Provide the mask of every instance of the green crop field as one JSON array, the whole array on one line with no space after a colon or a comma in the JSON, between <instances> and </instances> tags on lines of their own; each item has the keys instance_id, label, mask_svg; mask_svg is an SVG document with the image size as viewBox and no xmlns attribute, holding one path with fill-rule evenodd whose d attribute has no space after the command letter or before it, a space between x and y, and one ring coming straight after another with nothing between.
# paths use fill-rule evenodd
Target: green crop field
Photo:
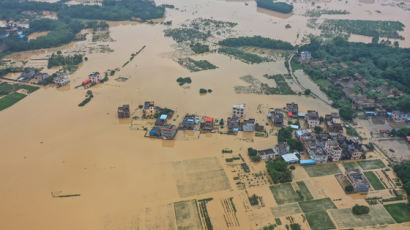
<instances>
[{"instance_id":1,"label":"green crop field","mask_svg":"<svg viewBox=\"0 0 410 230\"><path fill-rule=\"evenodd\" d=\"M321 210L325 211L328 209L332 209L336 208L335 204L328 198L324 198L322 199L314 200L299 202L299 205L303 211L304 212L306 213L319 211Z\"/></svg>"},{"instance_id":2,"label":"green crop field","mask_svg":"<svg viewBox=\"0 0 410 230\"><path fill-rule=\"evenodd\" d=\"M366 171L368 172L364 172L365 175L374 189L377 190L381 190L385 189L385 187L379 179L374 172L370 171Z\"/></svg>"},{"instance_id":3,"label":"green crop field","mask_svg":"<svg viewBox=\"0 0 410 230\"><path fill-rule=\"evenodd\" d=\"M311 229L314 230L319 230L334 229L336 228L334 224L326 211L316 211L318 212L314 212L306 213L306 218L308 222Z\"/></svg>"},{"instance_id":4,"label":"green crop field","mask_svg":"<svg viewBox=\"0 0 410 230\"><path fill-rule=\"evenodd\" d=\"M356 169L360 168L358 164L355 162L343 162L342 164L346 170Z\"/></svg>"},{"instance_id":5,"label":"green crop field","mask_svg":"<svg viewBox=\"0 0 410 230\"><path fill-rule=\"evenodd\" d=\"M394 219L395 221L399 223L408 222L410 221L410 213L405 203L395 203L397 204L392 204L384 205L384 206L386 209Z\"/></svg>"},{"instance_id":6,"label":"green crop field","mask_svg":"<svg viewBox=\"0 0 410 230\"><path fill-rule=\"evenodd\" d=\"M337 223L338 227L343 228L351 228L380 225L394 224L394 221L386 210L383 206L370 206L369 214L359 215L354 215L351 208L341 209L333 209L329 211Z\"/></svg>"},{"instance_id":7,"label":"green crop field","mask_svg":"<svg viewBox=\"0 0 410 230\"><path fill-rule=\"evenodd\" d=\"M377 159L378 160L373 160L359 161L358 163L363 170L369 170L382 168L386 167L384 163L381 160Z\"/></svg>"},{"instance_id":8,"label":"green crop field","mask_svg":"<svg viewBox=\"0 0 410 230\"><path fill-rule=\"evenodd\" d=\"M323 165L305 166L304 168L308 174L309 176L314 177L324 176L336 174L341 172L336 164L321 164Z\"/></svg>"},{"instance_id":9,"label":"green crop field","mask_svg":"<svg viewBox=\"0 0 410 230\"><path fill-rule=\"evenodd\" d=\"M296 183L299 188L299 190L302 195L304 200L313 200L313 197L306 185L303 181L298 181L300 182L296 182Z\"/></svg>"},{"instance_id":10,"label":"green crop field","mask_svg":"<svg viewBox=\"0 0 410 230\"><path fill-rule=\"evenodd\" d=\"M13 105L25 97L26 97L26 95L19 93L15 92L15 93L10 94L1 98L0 99L0 111L1 111Z\"/></svg>"},{"instance_id":11,"label":"green crop field","mask_svg":"<svg viewBox=\"0 0 410 230\"><path fill-rule=\"evenodd\" d=\"M295 202L300 201L300 197L299 196L295 191L291 184L289 183L285 183L287 184L282 184L270 187L272 193L277 203L277 204L281 205L282 204Z\"/></svg>"}]
</instances>

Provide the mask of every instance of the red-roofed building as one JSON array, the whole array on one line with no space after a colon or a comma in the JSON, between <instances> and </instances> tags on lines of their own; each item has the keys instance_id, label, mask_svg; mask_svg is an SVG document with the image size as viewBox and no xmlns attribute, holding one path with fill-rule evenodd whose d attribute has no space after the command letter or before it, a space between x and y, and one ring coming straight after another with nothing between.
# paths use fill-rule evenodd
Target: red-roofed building
<instances>
[{"instance_id":1,"label":"red-roofed building","mask_svg":"<svg viewBox=\"0 0 410 230\"><path fill-rule=\"evenodd\" d=\"M407 136L406 138L409 143L410 141L410 136Z\"/></svg>"},{"instance_id":2,"label":"red-roofed building","mask_svg":"<svg viewBox=\"0 0 410 230\"><path fill-rule=\"evenodd\" d=\"M213 122L213 118L211 117L206 117L205 122Z\"/></svg>"},{"instance_id":3,"label":"red-roofed building","mask_svg":"<svg viewBox=\"0 0 410 230\"><path fill-rule=\"evenodd\" d=\"M92 82L91 81L90 79L86 79L88 80L84 80L82 83L82 85L86 85Z\"/></svg>"}]
</instances>

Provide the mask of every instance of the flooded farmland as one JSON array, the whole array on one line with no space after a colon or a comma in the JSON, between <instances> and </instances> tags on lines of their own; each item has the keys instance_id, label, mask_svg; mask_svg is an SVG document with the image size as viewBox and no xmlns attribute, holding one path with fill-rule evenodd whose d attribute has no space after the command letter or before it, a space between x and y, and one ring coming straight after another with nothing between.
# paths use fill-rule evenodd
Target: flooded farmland
<instances>
[{"instance_id":1,"label":"flooded farmland","mask_svg":"<svg viewBox=\"0 0 410 230\"><path fill-rule=\"evenodd\" d=\"M45 59L59 50L66 54L84 54L88 59L72 74L70 84L60 88L44 87L0 113L0 144L1 148L0 177L3 184L0 188L0 229L85 229L89 230L140 229L202 229L203 218L195 207L206 207L214 229L259 229L274 222L277 202L272 195L267 177L251 175L243 181L252 185L246 191L233 179L244 172L239 163L227 163L226 158L243 156L254 174L265 172L265 163L250 163L247 153L248 147L271 148L277 144L277 129L267 125L268 137L260 137L243 133L228 135L216 133L178 132L175 141L145 138L143 127L149 127L154 121L138 119L118 120L116 107L129 103L132 113L138 113L138 106L147 101L154 101L156 105L176 110L172 123L178 124L186 113L225 119L231 115L233 104L243 103L247 105L247 115L263 125L268 124L267 113L274 108L282 108L292 101L298 103L300 111L317 110L321 116L336 110L323 101L311 96L297 95L268 95L252 93L236 93L235 86L248 86L241 78L248 75L272 86L277 86L273 80L264 78L265 74L286 74L285 58L279 54L269 54L274 60L257 64L248 64L217 52L190 56L197 60L207 60L219 68L196 72L192 72L177 63L176 57L187 55L175 41L163 35L166 28L174 28L196 18L209 18L237 23L232 32L223 36L260 35L301 45L304 35L321 33L316 29L307 27L306 10L320 6L327 9L349 10L351 15L325 15L320 17L377 20L382 16L386 20L400 20L406 27L401 34L406 38L399 41L401 47L410 47L410 12L398 7L396 1L318 1L313 6L312 1L296 1L294 15L277 14L258 9L254 1L226 1L220 0L179 1L161 0L156 4L174 4L176 9L167 9L166 17L158 23L110 22L110 41L93 41L89 32L85 41L74 42L58 48L16 53L5 57L16 63L27 62L34 67L46 67ZM297 166L294 177L305 181L315 200L330 197L340 207L347 207L354 202L354 198L347 196L332 176L310 178L302 167ZM91 88L95 98L83 108L78 106L87 92L82 87L76 88L92 71L103 72L120 68L109 81ZM297 74L302 84L327 101L326 95L303 73ZM262 195L265 206L258 208L250 207L247 192ZM305 229L310 229L308 222L294 209L289 215L297 214L296 221ZM189 76L193 82L187 87L178 86L176 78ZM389 229L409 229L407 224L392 224ZM131 55L145 46L144 50L125 66ZM204 95L199 93L200 88L212 89L212 93ZM369 42L366 37L356 36L351 40ZM339 187L317 188L325 182ZM224 149L232 149L232 154L220 153ZM302 91L294 82L291 89ZM159 23L172 20L172 26ZM115 81L121 76L127 81ZM87 1L97 5L100 1ZM409 148L397 147L405 152ZM284 224L277 229L286 229ZM80 1L69 1L75 5ZM9 74L12 79L18 76ZM375 196L381 192L373 191Z\"/></svg>"}]
</instances>

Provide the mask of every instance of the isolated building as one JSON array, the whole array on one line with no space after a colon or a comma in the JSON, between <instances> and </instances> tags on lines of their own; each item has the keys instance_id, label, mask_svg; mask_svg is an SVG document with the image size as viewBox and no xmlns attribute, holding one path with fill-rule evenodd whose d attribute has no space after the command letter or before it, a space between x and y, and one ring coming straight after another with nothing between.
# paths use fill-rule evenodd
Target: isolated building
<instances>
[{"instance_id":1,"label":"isolated building","mask_svg":"<svg viewBox=\"0 0 410 230\"><path fill-rule=\"evenodd\" d=\"M118 107L117 114L118 114L118 118L129 118L130 116L130 109L128 104Z\"/></svg>"},{"instance_id":2,"label":"isolated building","mask_svg":"<svg viewBox=\"0 0 410 230\"><path fill-rule=\"evenodd\" d=\"M357 192L368 192L370 188L370 185L368 181L365 176L361 173L359 169L354 169L350 170L347 170L346 172L346 176L347 180L351 183L354 188L354 191Z\"/></svg>"},{"instance_id":3,"label":"isolated building","mask_svg":"<svg viewBox=\"0 0 410 230\"><path fill-rule=\"evenodd\" d=\"M304 51L300 52L300 60L303 62L307 62L311 60L311 52L309 51Z\"/></svg>"},{"instance_id":4,"label":"isolated building","mask_svg":"<svg viewBox=\"0 0 410 230\"><path fill-rule=\"evenodd\" d=\"M69 83L70 81L70 79L68 75L64 72L57 72L56 75L57 75L54 79L53 81L56 85L60 87L65 85Z\"/></svg>"},{"instance_id":5,"label":"isolated building","mask_svg":"<svg viewBox=\"0 0 410 230\"><path fill-rule=\"evenodd\" d=\"M155 126L163 126L167 125L167 116L166 114L162 114L155 122Z\"/></svg>"},{"instance_id":6,"label":"isolated building","mask_svg":"<svg viewBox=\"0 0 410 230\"><path fill-rule=\"evenodd\" d=\"M200 127L201 131L204 131L209 132L213 131L214 127L214 121L212 117L206 117L203 122L200 123Z\"/></svg>"},{"instance_id":7,"label":"isolated building","mask_svg":"<svg viewBox=\"0 0 410 230\"><path fill-rule=\"evenodd\" d=\"M44 80L49 77L49 74L45 73L37 73L34 75L35 83L37 83L38 84Z\"/></svg>"},{"instance_id":8,"label":"isolated building","mask_svg":"<svg viewBox=\"0 0 410 230\"><path fill-rule=\"evenodd\" d=\"M177 128L176 126L171 124L168 124L160 128L161 130L161 138L166 140L170 140L174 139L175 136L177 132Z\"/></svg>"},{"instance_id":9,"label":"isolated building","mask_svg":"<svg viewBox=\"0 0 410 230\"><path fill-rule=\"evenodd\" d=\"M233 109L232 116L234 117L241 118L245 116L246 108L246 104L235 104L234 106L233 104Z\"/></svg>"},{"instance_id":10,"label":"isolated building","mask_svg":"<svg viewBox=\"0 0 410 230\"><path fill-rule=\"evenodd\" d=\"M35 69L31 68L26 68L22 74L21 72L20 78L19 76L18 81L27 82L31 80L35 75Z\"/></svg>"},{"instance_id":11,"label":"isolated building","mask_svg":"<svg viewBox=\"0 0 410 230\"><path fill-rule=\"evenodd\" d=\"M101 81L101 76L99 72L93 72L89 74L89 80L93 83L95 84Z\"/></svg>"}]
</instances>

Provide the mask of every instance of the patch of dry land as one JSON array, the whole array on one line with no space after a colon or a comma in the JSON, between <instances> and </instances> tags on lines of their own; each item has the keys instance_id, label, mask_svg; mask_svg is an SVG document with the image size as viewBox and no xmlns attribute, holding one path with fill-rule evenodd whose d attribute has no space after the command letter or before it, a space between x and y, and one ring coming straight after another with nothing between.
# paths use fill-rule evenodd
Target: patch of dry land
<instances>
[{"instance_id":1,"label":"patch of dry land","mask_svg":"<svg viewBox=\"0 0 410 230\"><path fill-rule=\"evenodd\" d=\"M234 88L250 86L242 78L249 75L259 84L264 84L275 89L279 84L264 75L288 74L284 61L289 52L247 48L240 51L264 56L267 61L251 65L217 51L216 41L226 37L259 35L300 44L305 34L320 32L307 26L306 10L318 7L350 11L349 15L324 15L320 17L339 18L400 20L406 27L400 34L407 39L398 41L402 47L410 46L410 12L396 5L396 1L356 2L335 1L317 2L294 1L295 11L290 15L273 14L256 8L256 2L205 0L185 0L177 1L159 0L156 4L175 4L175 9L168 9L163 21L151 23L123 22L110 22L110 38L92 42L92 32L84 31L86 39L57 48L17 53L4 57L13 65L43 67L49 74L56 71L46 69L48 56L59 50L64 54L83 54L88 58L70 77L70 83L62 87L42 87L12 106L0 112L0 181L0 229L15 230L27 229L34 230L52 229L65 230L79 229L96 230L139 229L217 230L224 229L262 229L266 226L273 226L277 229L287 229L298 224L303 229L362 228L410 229L408 222L398 224L382 204L404 203L404 200L382 201L403 193L384 155L377 149L369 154L376 162L355 164L363 171L371 172L372 185L378 186L363 194L346 194L334 174L345 173L342 163L333 163L323 169L295 165L292 182L284 184L273 184L266 171L265 162L252 163L247 152L249 147L260 149L273 148L277 143L278 128L272 126L266 115L274 108L284 108L286 103L295 102L299 104L299 111L317 110L321 116L336 111L324 100L296 94L303 91L293 79L285 77L281 84L286 84L296 93L278 94L254 93L250 90L239 94ZM154 119L142 119L139 107L146 101L154 101L156 105L172 109L176 112L167 122L178 125L186 113L212 117L217 120L215 132L179 131L173 141L144 137L154 124ZM210 52L195 55L188 45L164 36L164 29L180 28L199 18L207 18L212 26L225 26L217 21L233 22L228 29L220 27L207 33L203 26L199 26L209 38L198 42L209 46ZM232 104L246 103L246 118L255 118L258 124L265 126L265 131L258 134L241 132L236 135L227 135L226 120L232 113ZM91 72L108 73L109 81L92 86L93 99L83 107L78 107L87 90L79 86ZM205 60L218 67L191 72L176 60L189 57L198 60ZM349 210L356 204L368 205L372 203L369 216L354 218ZM117 119L117 107L129 103L131 110L131 119ZM193 82L183 88L176 83L176 78L189 76ZM101 1L73 1L66 4L100 4ZM258 205L251 205L248 198L254 194L258 197ZM205 94L199 94L201 88L213 90ZM218 121L225 119L225 129Z\"/></svg>"}]
</instances>

